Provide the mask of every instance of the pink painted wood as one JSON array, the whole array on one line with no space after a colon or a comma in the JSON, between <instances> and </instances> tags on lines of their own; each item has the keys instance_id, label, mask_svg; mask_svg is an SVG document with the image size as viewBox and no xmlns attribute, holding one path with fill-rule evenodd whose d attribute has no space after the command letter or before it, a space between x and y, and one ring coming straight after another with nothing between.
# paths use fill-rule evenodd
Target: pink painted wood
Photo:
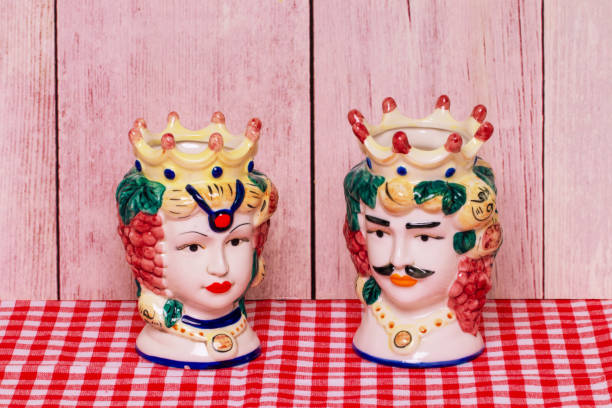
<instances>
[{"instance_id":1,"label":"pink painted wood","mask_svg":"<svg viewBox=\"0 0 612 408\"><path fill-rule=\"evenodd\" d=\"M612 92L612 52L609 46L612 31L609 22L612 17L612 7L608 1L588 2L546 2L544 6L545 14L545 144L545 294L547 298L612 298L612 246L609 241L612 224L609 214L609 204L612 200L612 174L609 169L612 146L609 134L612 124L610 96Z\"/></svg>"},{"instance_id":2,"label":"pink painted wood","mask_svg":"<svg viewBox=\"0 0 612 408\"><path fill-rule=\"evenodd\" d=\"M269 175L278 187L281 201L264 252L268 273L262 286L249 292L251 298L310 298L310 276L309 63L309 3L297 1L276 1L253 4L236 0L209 2L128 1L109 4L95 1L73 2L58 0L58 15L60 182L60 209L61 299L83 298L104 299L135 298L135 288L116 230L115 187L134 162L127 134L135 118L144 117L151 129L163 129L168 111L177 110L185 127L199 128L208 123L213 112L219 110L225 114L230 132L243 132L251 116L261 117L263 127L256 167Z\"/></svg>"},{"instance_id":3,"label":"pink painted wood","mask_svg":"<svg viewBox=\"0 0 612 408\"><path fill-rule=\"evenodd\" d=\"M350 167L363 159L345 116L350 108L359 108L370 121L379 121L382 114L381 103L386 96L394 96L402 113L421 118L432 111L438 95L449 93L453 116L460 118L467 117L476 103L484 103L489 109L488 119L497 127L494 135L480 153L496 169L500 194L498 202L504 229L505 242L498 257L493 292L494 297L530 298L542 296L542 95L541 4L534 2L481 2L463 1L388 3L373 1L352 7L341 1L314 2L315 78L316 276L317 298L354 297L355 270L349 258L341 231L345 215L342 181Z\"/></svg>"},{"instance_id":4,"label":"pink painted wood","mask_svg":"<svg viewBox=\"0 0 612 408\"><path fill-rule=\"evenodd\" d=\"M54 14L52 1L20 1L16 2L5 2L0 9L0 104L2 122L0 129L0 190L3 196L0 213L0 230L5 234L0 243L0 262L3 266L0 293L2 299L57 299L56 238L55 136L54 45Z\"/></svg>"}]
</instances>

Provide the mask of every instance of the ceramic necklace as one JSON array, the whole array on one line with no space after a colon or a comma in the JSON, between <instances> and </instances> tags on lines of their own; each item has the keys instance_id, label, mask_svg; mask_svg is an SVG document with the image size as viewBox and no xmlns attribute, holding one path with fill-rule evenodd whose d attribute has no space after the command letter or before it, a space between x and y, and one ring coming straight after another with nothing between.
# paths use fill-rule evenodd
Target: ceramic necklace
<instances>
[{"instance_id":1,"label":"ceramic necklace","mask_svg":"<svg viewBox=\"0 0 612 408\"><path fill-rule=\"evenodd\" d=\"M438 329L446 326L456 320L455 313L447 307L445 307L424 317L408 323L402 323L397 320L388 307L384 305L380 296L372 303L369 306L363 298L363 288L367 280L364 276L358 276L356 284L356 289L358 297L365 306L369 308L379 324L385 329L389 339L389 348L394 352L399 354L406 355L413 353L420 343L421 338Z\"/></svg>"},{"instance_id":2,"label":"ceramic necklace","mask_svg":"<svg viewBox=\"0 0 612 408\"><path fill-rule=\"evenodd\" d=\"M169 305L172 301L143 288L138 303L139 315L147 322L160 330L192 340L205 343L210 355L214 358L227 358L236 355L238 351L236 338L245 331L248 326L247 320L238 307L227 315L216 319L208 320L201 320L182 314L182 304L177 308ZM178 309L175 313L170 309Z\"/></svg>"}]
</instances>

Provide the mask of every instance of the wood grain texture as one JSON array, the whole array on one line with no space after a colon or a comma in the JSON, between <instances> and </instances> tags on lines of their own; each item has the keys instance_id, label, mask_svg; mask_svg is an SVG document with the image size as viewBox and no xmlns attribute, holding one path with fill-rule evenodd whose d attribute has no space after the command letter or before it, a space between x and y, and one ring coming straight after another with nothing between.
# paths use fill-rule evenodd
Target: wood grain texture
<instances>
[{"instance_id":1,"label":"wood grain texture","mask_svg":"<svg viewBox=\"0 0 612 408\"><path fill-rule=\"evenodd\" d=\"M452 114L458 118L466 118L477 103L485 104L490 112L487 118L496 128L495 135L478 154L491 163L496 173L499 192L498 206L504 231L504 243L497 259L492 296L500 298L538 298L542 296L542 101L541 3L537 2L509 1L504 2L466 1L352 2L316 0L314 4L315 81L316 275L317 298L354 297L353 283L355 275L341 231L345 215L342 180L349 168L363 159L345 116L350 108L359 108L371 122L378 122L382 116L381 103L386 96L394 96L401 112L414 117L423 117L432 111L437 97L444 92L450 96Z\"/></svg>"},{"instance_id":2,"label":"wood grain texture","mask_svg":"<svg viewBox=\"0 0 612 408\"><path fill-rule=\"evenodd\" d=\"M612 92L612 52L609 46L612 30L609 22L612 17L612 4L607 1L578 2L556 1L545 3L545 125L545 294L547 298L610 298L612 294L612 247L609 238L612 227L608 206L612 199L612 174L609 170L612 151L610 132L612 125L612 102L609 97Z\"/></svg>"},{"instance_id":3,"label":"wood grain texture","mask_svg":"<svg viewBox=\"0 0 612 408\"><path fill-rule=\"evenodd\" d=\"M279 190L280 202L264 253L267 265L267 276L260 287L249 292L250 298L310 298L310 272L309 63L309 3L300 1L273 1L254 3L239 1L128 1L114 2L58 0L58 55L59 89L61 298L119 299L135 297L135 288L116 230L115 187L134 161L127 134L135 118L144 117L151 129L162 130L169 111L177 110L185 127L199 128L208 123L213 112L219 110L225 114L228 128L234 133L243 132L249 118L259 116L264 124L255 166L270 176Z\"/></svg>"},{"instance_id":4,"label":"wood grain texture","mask_svg":"<svg viewBox=\"0 0 612 408\"><path fill-rule=\"evenodd\" d=\"M19 1L15 2L4 2L0 8L0 112L3 121L0 127L0 190L3 196L0 214L0 230L5 234L0 243L0 262L3 266L0 293L1 299L57 299L56 204L56 177L55 109L54 16L53 1Z\"/></svg>"}]
</instances>

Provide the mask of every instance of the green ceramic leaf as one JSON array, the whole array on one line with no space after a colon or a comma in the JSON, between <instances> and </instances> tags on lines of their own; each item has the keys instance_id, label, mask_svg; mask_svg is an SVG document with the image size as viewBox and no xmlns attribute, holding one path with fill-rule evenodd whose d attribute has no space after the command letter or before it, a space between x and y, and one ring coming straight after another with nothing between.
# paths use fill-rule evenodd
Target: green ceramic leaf
<instances>
[{"instance_id":1,"label":"green ceramic leaf","mask_svg":"<svg viewBox=\"0 0 612 408\"><path fill-rule=\"evenodd\" d=\"M454 249L458 254L462 254L468 251L473 248L476 242L476 235L474 230L470 230L468 231L463 231L455 233L453 239L453 245Z\"/></svg>"},{"instance_id":2,"label":"green ceramic leaf","mask_svg":"<svg viewBox=\"0 0 612 408\"><path fill-rule=\"evenodd\" d=\"M460 209L464 205L466 201L466 189L463 185L455 183L446 183L448 189L444 192L442 200L442 207L444 214L448 215L454 213Z\"/></svg>"},{"instance_id":3,"label":"green ceramic leaf","mask_svg":"<svg viewBox=\"0 0 612 408\"><path fill-rule=\"evenodd\" d=\"M473 166L473 172L488 185L492 188L495 193L497 193L495 182L494 174L491 168L483 166Z\"/></svg>"},{"instance_id":4,"label":"green ceramic leaf","mask_svg":"<svg viewBox=\"0 0 612 408\"><path fill-rule=\"evenodd\" d=\"M381 293L381 289L373 277L370 277L366 282L363 287L362 294L363 298L367 305L371 305L377 300Z\"/></svg>"},{"instance_id":5,"label":"green ceramic leaf","mask_svg":"<svg viewBox=\"0 0 612 408\"><path fill-rule=\"evenodd\" d=\"M417 204L421 204L425 202L438 196L443 194L445 190L445 182L441 180L437 180L433 181L423 181L419 183L415 186L413 191L414 199Z\"/></svg>"},{"instance_id":6,"label":"green ceramic leaf","mask_svg":"<svg viewBox=\"0 0 612 408\"><path fill-rule=\"evenodd\" d=\"M246 317L247 317L246 307L245 305L245 301L244 297L241 297L239 300L239 307L241 311L242 314Z\"/></svg>"},{"instance_id":7,"label":"green ceramic leaf","mask_svg":"<svg viewBox=\"0 0 612 408\"><path fill-rule=\"evenodd\" d=\"M152 215L157 213L162 203L162 199L165 188L164 184L149 180L134 168L126 174L124 178L119 184L116 191L116 200L119 206L119 212L124 224L127 225L141 211Z\"/></svg>"},{"instance_id":8,"label":"green ceramic leaf","mask_svg":"<svg viewBox=\"0 0 612 408\"><path fill-rule=\"evenodd\" d=\"M141 293L141 287L139 282L137 281L139 280L135 280L135 282L137 286L137 297L140 297Z\"/></svg>"},{"instance_id":9,"label":"green ceramic leaf","mask_svg":"<svg viewBox=\"0 0 612 408\"><path fill-rule=\"evenodd\" d=\"M252 269L251 278L251 282L252 282L256 275L258 270L258 262L257 251L254 251L253 254Z\"/></svg>"},{"instance_id":10,"label":"green ceramic leaf","mask_svg":"<svg viewBox=\"0 0 612 408\"><path fill-rule=\"evenodd\" d=\"M421 204L438 196L442 196L442 209L445 215L452 214L461 208L466 203L466 191L465 186L455 183L450 183L440 180L433 181L425 181L418 183L415 187L413 192L415 201L417 204Z\"/></svg>"},{"instance_id":11,"label":"green ceramic leaf","mask_svg":"<svg viewBox=\"0 0 612 408\"><path fill-rule=\"evenodd\" d=\"M347 217L349 222L349 226L351 230L355 231L359 229L359 225L357 215L361 211L360 202L362 201L371 208L375 208L377 192L380 185L384 183L385 179L381 176L373 175L368 169L365 161L353 167L344 180L344 185L345 197L347 208Z\"/></svg>"},{"instance_id":12,"label":"green ceramic leaf","mask_svg":"<svg viewBox=\"0 0 612 408\"><path fill-rule=\"evenodd\" d=\"M163 308L164 310L165 325L169 328L173 326L182 316L183 307L182 303L174 299L170 299L166 301Z\"/></svg>"},{"instance_id":13,"label":"green ceramic leaf","mask_svg":"<svg viewBox=\"0 0 612 408\"><path fill-rule=\"evenodd\" d=\"M251 182L260 190L263 192L265 192L267 188L266 176L262 173L257 171L258 170L253 170L253 171L249 173L248 177Z\"/></svg>"}]
</instances>

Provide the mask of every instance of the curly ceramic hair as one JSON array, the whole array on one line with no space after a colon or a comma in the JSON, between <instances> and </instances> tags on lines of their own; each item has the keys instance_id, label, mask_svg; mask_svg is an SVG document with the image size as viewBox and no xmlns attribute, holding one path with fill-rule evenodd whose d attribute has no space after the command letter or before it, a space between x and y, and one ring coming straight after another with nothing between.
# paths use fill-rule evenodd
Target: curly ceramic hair
<instances>
[{"instance_id":1,"label":"curly ceramic hair","mask_svg":"<svg viewBox=\"0 0 612 408\"><path fill-rule=\"evenodd\" d=\"M452 182L443 180L423 181L413 185L406 177L398 177L388 180L383 177L370 172L365 161L354 167L344 179L344 188L347 207L347 216L343 231L352 260L359 274L366 276L371 274L365 239L359 228L358 215L362 210L362 203L374 209L377 197L388 212L398 214L405 213L417 207L429 212L442 212L451 219L458 231L453 238L453 249L460 255L457 276L449 291L448 306L455 310L460 325L463 331L476 334L487 292L491 287L491 270L493 261L502 240L496 207L496 190L493 173L489 164L478 158L470 172Z\"/></svg>"},{"instance_id":2,"label":"curly ceramic hair","mask_svg":"<svg viewBox=\"0 0 612 408\"><path fill-rule=\"evenodd\" d=\"M164 216L179 219L189 217L198 206L193 196L185 189L168 189L162 184L148 179L135 168L127 173L117 188L116 197L119 213L119 222L118 231L126 251L126 258L138 283L159 295L166 295L166 287L164 283L164 263L162 255L162 246L157 244L165 238L160 211L164 211ZM263 174L253 170L245 179L236 180L236 184L217 182L194 183L192 187L210 208L228 208L240 192L239 184L244 190L244 198L236 211L253 214L254 235L255 249L251 284L257 284L256 277L263 275L264 264L261 255L267 236L271 215L275 212L278 201L278 193L271 181Z\"/></svg>"}]
</instances>

